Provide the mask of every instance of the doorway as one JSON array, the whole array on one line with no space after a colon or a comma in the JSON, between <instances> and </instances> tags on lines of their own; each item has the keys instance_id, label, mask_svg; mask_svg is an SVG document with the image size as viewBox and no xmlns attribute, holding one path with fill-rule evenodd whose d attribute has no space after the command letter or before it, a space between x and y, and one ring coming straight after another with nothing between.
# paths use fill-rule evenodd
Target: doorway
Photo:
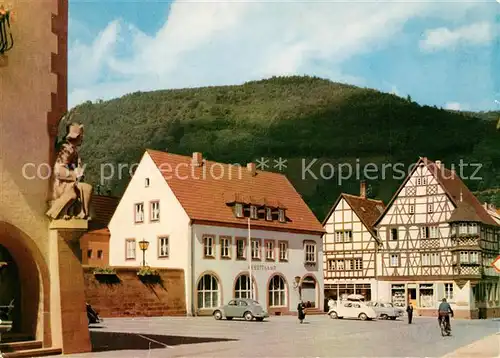
<instances>
[{"instance_id":1,"label":"doorway","mask_svg":"<svg viewBox=\"0 0 500 358\"><path fill-rule=\"evenodd\" d=\"M408 303L411 303L413 307L416 307L417 303L417 292L416 288L408 288Z\"/></svg>"},{"instance_id":2,"label":"doorway","mask_svg":"<svg viewBox=\"0 0 500 358\"><path fill-rule=\"evenodd\" d=\"M318 307L316 287L316 281L313 277L309 276L308 276L303 279L301 287L301 293L302 299L307 309L308 308L316 308Z\"/></svg>"},{"instance_id":3,"label":"doorway","mask_svg":"<svg viewBox=\"0 0 500 358\"><path fill-rule=\"evenodd\" d=\"M19 275L17 266L9 252L4 246L0 245L0 306L7 306L11 303L13 303L14 307L11 313L11 318L13 322L12 333L19 333L21 329L21 288Z\"/></svg>"}]
</instances>

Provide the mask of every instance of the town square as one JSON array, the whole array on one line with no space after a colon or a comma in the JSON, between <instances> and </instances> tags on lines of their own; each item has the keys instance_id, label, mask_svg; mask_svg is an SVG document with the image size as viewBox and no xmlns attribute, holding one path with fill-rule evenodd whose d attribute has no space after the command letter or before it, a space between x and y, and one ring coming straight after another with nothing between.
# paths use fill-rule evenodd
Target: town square
<instances>
[{"instance_id":1,"label":"town square","mask_svg":"<svg viewBox=\"0 0 500 358\"><path fill-rule=\"evenodd\" d=\"M0 358L56 356L84 357L500 357L500 104L493 66L499 31L491 15L500 9L499 3L393 2L372 3L322 2L241 2L32 0L0 1Z\"/></svg>"}]
</instances>

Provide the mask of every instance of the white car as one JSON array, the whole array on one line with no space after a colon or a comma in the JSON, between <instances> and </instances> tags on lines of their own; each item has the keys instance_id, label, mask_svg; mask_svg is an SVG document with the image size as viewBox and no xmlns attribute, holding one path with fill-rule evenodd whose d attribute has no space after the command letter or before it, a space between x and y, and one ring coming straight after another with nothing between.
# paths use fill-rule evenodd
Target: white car
<instances>
[{"instance_id":1,"label":"white car","mask_svg":"<svg viewBox=\"0 0 500 358\"><path fill-rule=\"evenodd\" d=\"M362 302L340 301L339 303L335 302L335 305L329 310L328 314L332 319L341 318L358 318L362 320L367 320L376 319L378 315L373 308L368 306Z\"/></svg>"},{"instance_id":2,"label":"white car","mask_svg":"<svg viewBox=\"0 0 500 358\"><path fill-rule=\"evenodd\" d=\"M366 302L367 306L372 307L377 313L380 319L387 319L396 320L398 316L399 317L403 316L405 314L404 310L400 308L394 307L392 303L376 302Z\"/></svg>"}]
</instances>

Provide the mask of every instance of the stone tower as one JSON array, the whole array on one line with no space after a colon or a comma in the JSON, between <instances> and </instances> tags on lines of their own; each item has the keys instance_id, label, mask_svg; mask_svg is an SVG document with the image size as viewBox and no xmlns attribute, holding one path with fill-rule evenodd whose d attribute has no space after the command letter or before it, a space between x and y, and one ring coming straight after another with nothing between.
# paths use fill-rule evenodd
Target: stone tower
<instances>
[{"instance_id":1,"label":"stone tower","mask_svg":"<svg viewBox=\"0 0 500 358\"><path fill-rule=\"evenodd\" d=\"M10 28L14 41L13 47L0 58L0 249L10 261L0 269L0 300L0 305L14 297L16 309L14 330L21 334L43 342L43 347L61 348L64 353L88 352L91 348L86 316L82 269L79 260L80 253L76 250L79 231L86 227L73 228L52 226L45 214L50 193L50 172L54 159L56 138L59 120L67 110L67 54L68 0L10 0L6 2L0 0L0 4L8 5L13 9L14 19ZM15 280L1 280L9 276Z\"/></svg>"}]
</instances>

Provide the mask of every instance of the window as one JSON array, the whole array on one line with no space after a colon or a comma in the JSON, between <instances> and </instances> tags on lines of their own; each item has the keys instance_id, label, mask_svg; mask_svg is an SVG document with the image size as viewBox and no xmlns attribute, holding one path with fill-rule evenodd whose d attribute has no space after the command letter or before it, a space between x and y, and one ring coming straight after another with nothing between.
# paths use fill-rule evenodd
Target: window
<instances>
[{"instance_id":1,"label":"window","mask_svg":"<svg viewBox=\"0 0 500 358\"><path fill-rule=\"evenodd\" d=\"M266 260L273 260L274 262L275 256L275 252L274 241L266 241L265 245L267 246L265 247L266 253Z\"/></svg>"},{"instance_id":2,"label":"window","mask_svg":"<svg viewBox=\"0 0 500 358\"><path fill-rule=\"evenodd\" d=\"M134 239L127 239L126 242L126 259L128 260L132 260L136 258L136 240Z\"/></svg>"},{"instance_id":3,"label":"window","mask_svg":"<svg viewBox=\"0 0 500 358\"><path fill-rule=\"evenodd\" d=\"M413 204L409 204L409 214L412 215L415 213L415 205Z\"/></svg>"},{"instance_id":4,"label":"window","mask_svg":"<svg viewBox=\"0 0 500 358\"><path fill-rule=\"evenodd\" d=\"M479 263L479 253L477 252L471 252L470 251L469 256L470 263L474 263L475 264Z\"/></svg>"},{"instance_id":5,"label":"window","mask_svg":"<svg viewBox=\"0 0 500 358\"><path fill-rule=\"evenodd\" d=\"M87 250L87 258L92 258L92 249L88 249L90 250Z\"/></svg>"},{"instance_id":6,"label":"window","mask_svg":"<svg viewBox=\"0 0 500 358\"><path fill-rule=\"evenodd\" d=\"M391 240L394 241L398 240L398 229L396 228L392 228L391 231Z\"/></svg>"},{"instance_id":7,"label":"window","mask_svg":"<svg viewBox=\"0 0 500 358\"><path fill-rule=\"evenodd\" d=\"M477 224L475 223L469 223L468 226L468 233L471 234L477 234L478 232L477 228Z\"/></svg>"},{"instance_id":8,"label":"window","mask_svg":"<svg viewBox=\"0 0 500 358\"><path fill-rule=\"evenodd\" d=\"M197 287L198 309L209 309L217 307L220 305L219 296L219 284L216 278L212 275L206 274L200 280Z\"/></svg>"},{"instance_id":9,"label":"window","mask_svg":"<svg viewBox=\"0 0 500 358\"><path fill-rule=\"evenodd\" d=\"M266 215L266 220L271 221L272 221L272 210L271 208L267 208L265 209Z\"/></svg>"},{"instance_id":10,"label":"window","mask_svg":"<svg viewBox=\"0 0 500 358\"><path fill-rule=\"evenodd\" d=\"M161 258L165 258L169 256L169 241L168 237L159 237L158 240L158 256Z\"/></svg>"},{"instance_id":11,"label":"window","mask_svg":"<svg viewBox=\"0 0 500 358\"><path fill-rule=\"evenodd\" d=\"M235 286L235 298L252 298L251 293L250 279L249 275L245 274L241 275L240 275L236 281ZM253 293L255 297L255 282L254 284L254 288Z\"/></svg>"},{"instance_id":12,"label":"window","mask_svg":"<svg viewBox=\"0 0 500 358\"><path fill-rule=\"evenodd\" d=\"M288 243L284 241L280 241L282 242L279 242L279 260L282 261L287 261L288 259Z\"/></svg>"},{"instance_id":13,"label":"window","mask_svg":"<svg viewBox=\"0 0 500 358\"><path fill-rule=\"evenodd\" d=\"M213 257L215 256L214 249L214 237L212 236L205 236L204 239L204 257Z\"/></svg>"},{"instance_id":14,"label":"window","mask_svg":"<svg viewBox=\"0 0 500 358\"><path fill-rule=\"evenodd\" d=\"M352 230L340 230L335 232L336 237L335 238L336 242L348 242L352 241Z\"/></svg>"},{"instance_id":15,"label":"window","mask_svg":"<svg viewBox=\"0 0 500 358\"><path fill-rule=\"evenodd\" d=\"M434 204L432 203L428 203L427 206L427 212L429 213L433 213L434 211Z\"/></svg>"},{"instance_id":16,"label":"window","mask_svg":"<svg viewBox=\"0 0 500 358\"><path fill-rule=\"evenodd\" d=\"M305 262L308 263L316 263L316 244L314 243L306 243L305 246Z\"/></svg>"},{"instance_id":17,"label":"window","mask_svg":"<svg viewBox=\"0 0 500 358\"><path fill-rule=\"evenodd\" d=\"M430 265L433 266L440 266L440 254L438 253L432 253L430 256Z\"/></svg>"},{"instance_id":18,"label":"window","mask_svg":"<svg viewBox=\"0 0 500 358\"><path fill-rule=\"evenodd\" d=\"M335 260L329 260L328 259L327 264L328 271L334 271L335 269Z\"/></svg>"},{"instance_id":19,"label":"window","mask_svg":"<svg viewBox=\"0 0 500 358\"><path fill-rule=\"evenodd\" d=\"M98 250L97 253L97 257L98 259L102 259L103 257L103 252L102 250Z\"/></svg>"},{"instance_id":20,"label":"window","mask_svg":"<svg viewBox=\"0 0 500 358\"><path fill-rule=\"evenodd\" d=\"M236 258L239 259L245 259L246 257L246 240L244 239L239 238L237 239L236 240L236 250L237 250L236 254Z\"/></svg>"},{"instance_id":21,"label":"window","mask_svg":"<svg viewBox=\"0 0 500 358\"><path fill-rule=\"evenodd\" d=\"M278 218L280 222L285 222L286 218L285 216L285 212L284 209L279 209L278 214Z\"/></svg>"},{"instance_id":22,"label":"window","mask_svg":"<svg viewBox=\"0 0 500 358\"><path fill-rule=\"evenodd\" d=\"M220 239L221 254L221 258L230 258L231 256L231 244L232 238L230 237L225 236L221 236Z\"/></svg>"},{"instance_id":23,"label":"window","mask_svg":"<svg viewBox=\"0 0 500 358\"><path fill-rule=\"evenodd\" d=\"M422 177L422 185L427 185L427 177Z\"/></svg>"},{"instance_id":24,"label":"window","mask_svg":"<svg viewBox=\"0 0 500 358\"><path fill-rule=\"evenodd\" d=\"M359 259L354 259L354 269L357 270L362 270L363 268L363 263L362 259L358 258Z\"/></svg>"},{"instance_id":25,"label":"window","mask_svg":"<svg viewBox=\"0 0 500 358\"><path fill-rule=\"evenodd\" d=\"M390 265L391 267L395 267L399 266L399 255L397 254L391 254L390 257Z\"/></svg>"},{"instance_id":26,"label":"window","mask_svg":"<svg viewBox=\"0 0 500 358\"><path fill-rule=\"evenodd\" d=\"M430 231L429 227L421 227L420 229L421 233L421 237L422 239L426 239L429 238L430 232Z\"/></svg>"},{"instance_id":27,"label":"window","mask_svg":"<svg viewBox=\"0 0 500 358\"><path fill-rule=\"evenodd\" d=\"M421 177L417 177L416 180L416 185L418 186L422 185L422 179Z\"/></svg>"},{"instance_id":28,"label":"window","mask_svg":"<svg viewBox=\"0 0 500 358\"><path fill-rule=\"evenodd\" d=\"M428 253L422 253L421 256L422 266L430 266L430 254Z\"/></svg>"},{"instance_id":29,"label":"window","mask_svg":"<svg viewBox=\"0 0 500 358\"><path fill-rule=\"evenodd\" d=\"M452 300L453 298L453 283L446 283L444 284L445 294L445 298L448 300Z\"/></svg>"},{"instance_id":30,"label":"window","mask_svg":"<svg viewBox=\"0 0 500 358\"><path fill-rule=\"evenodd\" d=\"M256 219L258 218L257 207L253 205L251 205L250 208L250 216L252 219Z\"/></svg>"},{"instance_id":31,"label":"window","mask_svg":"<svg viewBox=\"0 0 500 358\"><path fill-rule=\"evenodd\" d=\"M252 239L252 243L251 241L252 247L251 246L252 255L252 259L260 259L261 255L260 239Z\"/></svg>"},{"instance_id":32,"label":"window","mask_svg":"<svg viewBox=\"0 0 500 358\"><path fill-rule=\"evenodd\" d=\"M243 217L243 205L240 203L236 203L235 206L235 215L238 217Z\"/></svg>"},{"instance_id":33,"label":"window","mask_svg":"<svg viewBox=\"0 0 500 358\"><path fill-rule=\"evenodd\" d=\"M145 178L145 187L149 187L150 185L150 179L149 178Z\"/></svg>"},{"instance_id":34,"label":"window","mask_svg":"<svg viewBox=\"0 0 500 358\"><path fill-rule=\"evenodd\" d=\"M135 223L142 223L144 220L144 204L142 203L138 203L136 204L135 205L135 211L134 219Z\"/></svg>"},{"instance_id":35,"label":"window","mask_svg":"<svg viewBox=\"0 0 500 358\"><path fill-rule=\"evenodd\" d=\"M269 307L286 307L286 292L285 281L280 275L276 275L271 278L268 289L269 296L268 294Z\"/></svg>"},{"instance_id":36,"label":"window","mask_svg":"<svg viewBox=\"0 0 500 358\"><path fill-rule=\"evenodd\" d=\"M154 201L150 203L151 219L151 221L159 221L160 217L160 205L159 201Z\"/></svg>"},{"instance_id":37,"label":"window","mask_svg":"<svg viewBox=\"0 0 500 358\"><path fill-rule=\"evenodd\" d=\"M459 226L459 234L466 234L468 230L468 226L467 223L460 223Z\"/></svg>"},{"instance_id":38,"label":"window","mask_svg":"<svg viewBox=\"0 0 500 358\"><path fill-rule=\"evenodd\" d=\"M337 262L336 266L337 270L343 270L345 269L344 260L336 260Z\"/></svg>"},{"instance_id":39,"label":"window","mask_svg":"<svg viewBox=\"0 0 500 358\"><path fill-rule=\"evenodd\" d=\"M439 238L440 236L440 231L438 226L431 226L430 229L430 238Z\"/></svg>"}]
</instances>

